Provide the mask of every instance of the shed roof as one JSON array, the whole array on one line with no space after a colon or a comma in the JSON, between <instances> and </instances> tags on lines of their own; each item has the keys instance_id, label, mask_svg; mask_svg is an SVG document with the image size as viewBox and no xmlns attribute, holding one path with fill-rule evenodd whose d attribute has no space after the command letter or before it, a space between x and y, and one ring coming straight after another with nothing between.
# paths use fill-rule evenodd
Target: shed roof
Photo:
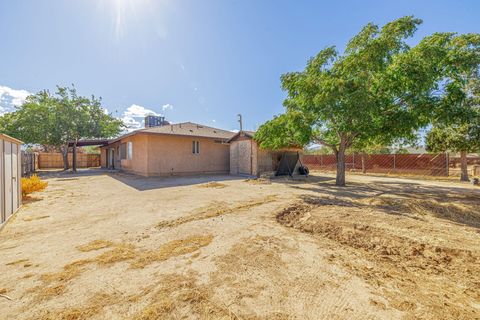
<instances>
[{"instance_id":1,"label":"shed roof","mask_svg":"<svg viewBox=\"0 0 480 320\"><path fill-rule=\"evenodd\" d=\"M166 125L158 127L154 127L137 130L130 133L124 135L120 137L109 141L111 143L121 140L123 138L137 134L158 134L167 135L188 136L195 137L214 138L222 140L226 140L231 138L236 133L229 131L225 130L211 127L191 122L184 122L182 123Z\"/></svg>"},{"instance_id":2,"label":"shed roof","mask_svg":"<svg viewBox=\"0 0 480 320\"><path fill-rule=\"evenodd\" d=\"M233 135L227 142L229 142L234 141L240 137L246 137L252 139L255 133L255 131L250 131L242 130Z\"/></svg>"},{"instance_id":3,"label":"shed roof","mask_svg":"<svg viewBox=\"0 0 480 320\"><path fill-rule=\"evenodd\" d=\"M0 139L7 140L11 142L13 142L19 144L23 144L23 142L22 141L12 137L5 134L1 134L0 132Z\"/></svg>"}]
</instances>

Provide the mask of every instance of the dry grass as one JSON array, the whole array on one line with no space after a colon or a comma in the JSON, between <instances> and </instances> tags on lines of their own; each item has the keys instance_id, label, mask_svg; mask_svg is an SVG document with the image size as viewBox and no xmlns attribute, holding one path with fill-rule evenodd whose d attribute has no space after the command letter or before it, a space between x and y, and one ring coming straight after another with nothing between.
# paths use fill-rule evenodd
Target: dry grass
<instances>
[{"instance_id":1,"label":"dry grass","mask_svg":"<svg viewBox=\"0 0 480 320\"><path fill-rule=\"evenodd\" d=\"M195 319L239 319L231 310L213 301L213 292L210 287L203 285L198 285L192 272L187 275L170 274L162 277L160 285L150 297L150 302L132 318L135 320L178 319L183 318L188 314Z\"/></svg>"},{"instance_id":2,"label":"dry grass","mask_svg":"<svg viewBox=\"0 0 480 320\"><path fill-rule=\"evenodd\" d=\"M66 290L66 285L64 284L56 284L56 285L44 287L38 287L36 290L36 298L39 300L43 300L48 299L59 296L65 292Z\"/></svg>"},{"instance_id":3,"label":"dry grass","mask_svg":"<svg viewBox=\"0 0 480 320\"><path fill-rule=\"evenodd\" d=\"M40 278L43 284L32 288L27 292L34 293L37 301L53 298L58 296L65 292L69 282L76 278L84 272L87 265L94 263L105 266L124 261L131 260L130 264L132 268L143 268L151 263L164 261L174 257L194 252L210 244L213 239L213 235L195 235L180 239L171 241L161 246L155 250L136 250L135 246L128 244L115 244L111 242L103 240L94 241L82 247L83 251L88 251L113 246L115 247L99 255L92 259L86 259L75 261L66 265L58 272L42 274Z\"/></svg>"},{"instance_id":4,"label":"dry grass","mask_svg":"<svg viewBox=\"0 0 480 320\"><path fill-rule=\"evenodd\" d=\"M142 268L150 264L155 262L164 261L172 257L178 256L194 252L205 246L209 245L213 239L213 235L208 235L202 236L194 235L196 236L191 236L184 239L176 240L171 241L163 245L156 250L150 250L138 253L135 258L135 260L130 264L134 268Z\"/></svg>"},{"instance_id":5,"label":"dry grass","mask_svg":"<svg viewBox=\"0 0 480 320\"><path fill-rule=\"evenodd\" d=\"M135 246L128 244L118 244L112 249L101 254L95 258L95 262L101 265L107 265L115 263L122 261L133 259L136 255Z\"/></svg>"},{"instance_id":6,"label":"dry grass","mask_svg":"<svg viewBox=\"0 0 480 320\"><path fill-rule=\"evenodd\" d=\"M271 181L269 179L261 178L257 178L253 179L247 179L243 181L246 182L250 184L259 185L257 184L263 185L267 185L271 184Z\"/></svg>"},{"instance_id":7,"label":"dry grass","mask_svg":"<svg viewBox=\"0 0 480 320\"><path fill-rule=\"evenodd\" d=\"M61 271L52 273L48 273L40 275L40 279L43 283L41 285L31 288L27 292L35 294L35 299L36 301L49 299L60 295L66 291L66 287L69 282L73 279L77 277L85 270L84 268L87 264L91 263L91 260L79 260L68 264L63 267Z\"/></svg>"},{"instance_id":8,"label":"dry grass","mask_svg":"<svg viewBox=\"0 0 480 320\"><path fill-rule=\"evenodd\" d=\"M225 215L236 213L242 211L258 206L275 201L277 196L271 195L270 196L241 203L231 207L227 206L223 203L216 202L209 206L205 208L200 209L199 211L192 214L181 217L180 218L168 221L163 221L157 224L157 228L173 227L194 221L203 220Z\"/></svg>"},{"instance_id":9,"label":"dry grass","mask_svg":"<svg viewBox=\"0 0 480 320\"><path fill-rule=\"evenodd\" d=\"M68 264L64 266L62 270L58 272L52 273L47 273L40 276L40 280L44 281L46 283L60 282L61 283L67 282L78 276L82 272L84 267L92 261L84 258L84 260L78 260Z\"/></svg>"},{"instance_id":10,"label":"dry grass","mask_svg":"<svg viewBox=\"0 0 480 320\"><path fill-rule=\"evenodd\" d=\"M29 221L44 219L50 217L49 215L45 215L43 216L35 217L27 216L29 217L24 217L23 220L28 222Z\"/></svg>"},{"instance_id":11,"label":"dry grass","mask_svg":"<svg viewBox=\"0 0 480 320\"><path fill-rule=\"evenodd\" d=\"M225 184L214 181L203 184L201 184L197 187L204 188L214 188L219 189L227 187L227 185Z\"/></svg>"},{"instance_id":12,"label":"dry grass","mask_svg":"<svg viewBox=\"0 0 480 320\"><path fill-rule=\"evenodd\" d=\"M20 260L13 261L5 264L5 265L10 266L19 264L24 263L29 261L29 259L18 259Z\"/></svg>"},{"instance_id":13,"label":"dry grass","mask_svg":"<svg viewBox=\"0 0 480 320\"><path fill-rule=\"evenodd\" d=\"M76 247L79 251L86 252L97 250L113 246L113 242L106 240L94 240L87 244Z\"/></svg>"},{"instance_id":14,"label":"dry grass","mask_svg":"<svg viewBox=\"0 0 480 320\"><path fill-rule=\"evenodd\" d=\"M39 314L32 318L36 320L87 320L102 312L105 307L113 305L118 303L122 301L118 296L101 292L103 293L97 293L89 299L85 305L76 307L69 307L56 310L47 310Z\"/></svg>"}]
</instances>

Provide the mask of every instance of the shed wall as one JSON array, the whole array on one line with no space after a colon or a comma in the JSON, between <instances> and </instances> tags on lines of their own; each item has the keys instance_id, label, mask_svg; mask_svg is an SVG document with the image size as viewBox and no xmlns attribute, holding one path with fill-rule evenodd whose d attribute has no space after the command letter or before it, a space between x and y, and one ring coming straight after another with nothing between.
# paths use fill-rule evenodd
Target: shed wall
<instances>
[{"instance_id":1,"label":"shed wall","mask_svg":"<svg viewBox=\"0 0 480 320\"><path fill-rule=\"evenodd\" d=\"M251 139L239 139L230 142L230 174L237 175L235 174L251 175L256 174L256 149Z\"/></svg>"},{"instance_id":2,"label":"shed wall","mask_svg":"<svg viewBox=\"0 0 480 320\"><path fill-rule=\"evenodd\" d=\"M21 204L21 151L20 144L15 139L1 137L0 138L0 226L8 220L17 210Z\"/></svg>"}]
</instances>

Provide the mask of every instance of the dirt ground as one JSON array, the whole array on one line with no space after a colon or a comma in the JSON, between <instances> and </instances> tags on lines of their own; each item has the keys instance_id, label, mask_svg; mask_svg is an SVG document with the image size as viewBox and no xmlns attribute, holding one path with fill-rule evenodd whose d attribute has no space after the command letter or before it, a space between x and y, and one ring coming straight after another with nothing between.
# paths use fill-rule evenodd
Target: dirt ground
<instances>
[{"instance_id":1,"label":"dirt ground","mask_svg":"<svg viewBox=\"0 0 480 320\"><path fill-rule=\"evenodd\" d=\"M336 188L329 174L313 175L305 181L271 180L248 180L226 176L183 178L144 178L125 174L88 171L77 175L48 174L48 189L35 195L0 232L0 319L333 319L480 319L480 188L464 184L354 175L348 177L348 187Z\"/></svg>"}]
</instances>

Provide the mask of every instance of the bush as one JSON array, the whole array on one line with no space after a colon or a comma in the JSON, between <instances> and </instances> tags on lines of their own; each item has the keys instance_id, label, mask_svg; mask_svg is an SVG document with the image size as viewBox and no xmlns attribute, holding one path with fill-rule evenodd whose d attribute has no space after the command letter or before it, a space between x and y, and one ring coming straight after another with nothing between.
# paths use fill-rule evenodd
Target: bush
<instances>
[{"instance_id":1,"label":"bush","mask_svg":"<svg viewBox=\"0 0 480 320\"><path fill-rule=\"evenodd\" d=\"M21 178L22 194L22 198L26 198L28 194L35 192L44 190L48 185L48 182L43 181L36 175L32 175L32 176L28 178L23 177Z\"/></svg>"}]
</instances>

